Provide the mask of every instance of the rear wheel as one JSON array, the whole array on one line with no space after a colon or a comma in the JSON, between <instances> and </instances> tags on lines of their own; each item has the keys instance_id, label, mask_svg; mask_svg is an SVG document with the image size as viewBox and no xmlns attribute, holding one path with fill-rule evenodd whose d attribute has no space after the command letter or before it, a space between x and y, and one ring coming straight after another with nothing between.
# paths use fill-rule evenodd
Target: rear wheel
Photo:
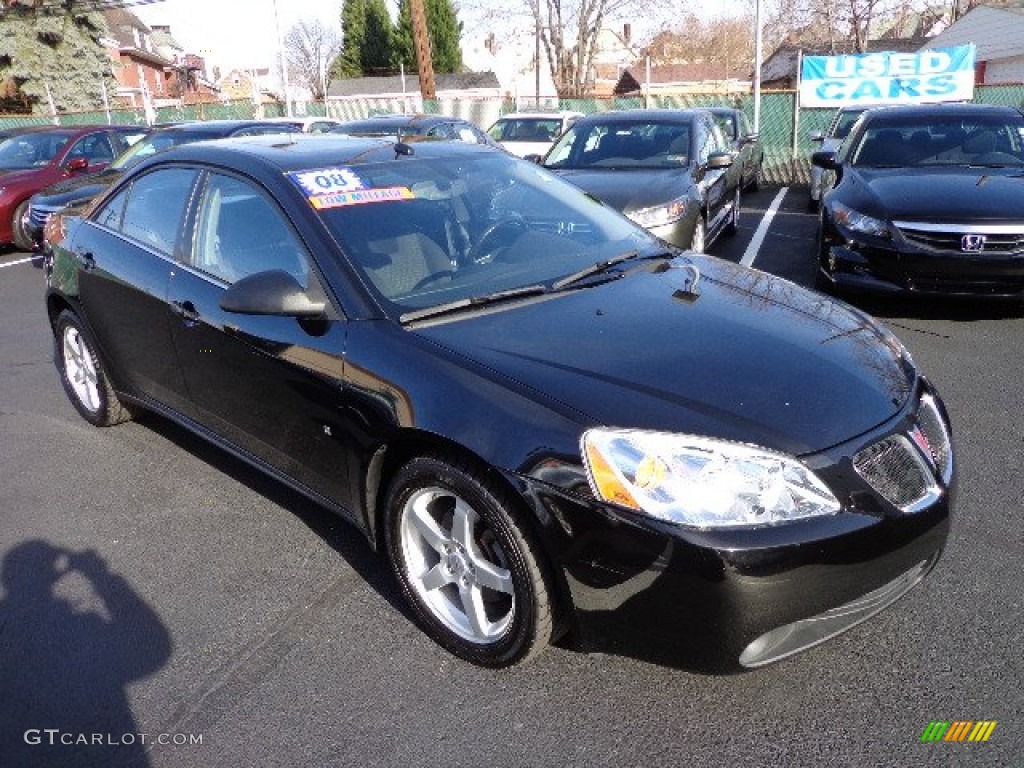
<instances>
[{"instance_id":1,"label":"rear wheel","mask_svg":"<svg viewBox=\"0 0 1024 768\"><path fill-rule=\"evenodd\" d=\"M29 201L25 200L15 210L12 220L12 240L17 249L23 251L31 251L33 246L29 231Z\"/></svg>"},{"instance_id":2,"label":"rear wheel","mask_svg":"<svg viewBox=\"0 0 1024 768\"><path fill-rule=\"evenodd\" d=\"M82 417L95 426L110 426L130 419L133 415L119 400L112 387L95 351L95 346L78 317L70 311L66 310L59 315L56 326L55 349L55 360L66 394Z\"/></svg>"},{"instance_id":3,"label":"rear wheel","mask_svg":"<svg viewBox=\"0 0 1024 768\"><path fill-rule=\"evenodd\" d=\"M426 631L437 642L463 659L488 667L510 666L540 653L552 639L554 623L551 581L539 548L512 499L477 470L461 463L426 457L411 461L396 474L387 497L385 536L389 559L405 596Z\"/></svg>"}]
</instances>

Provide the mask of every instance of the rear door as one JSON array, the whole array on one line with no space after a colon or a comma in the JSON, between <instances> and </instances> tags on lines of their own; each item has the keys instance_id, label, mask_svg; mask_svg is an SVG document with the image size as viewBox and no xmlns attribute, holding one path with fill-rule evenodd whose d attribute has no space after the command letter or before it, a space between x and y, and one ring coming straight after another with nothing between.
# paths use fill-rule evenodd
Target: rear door
<instances>
[{"instance_id":1,"label":"rear door","mask_svg":"<svg viewBox=\"0 0 1024 768\"><path fill-rule=\"evenodd\" d=\"M247 315L225 312L219 302L228 287L242 278L265 270L280 269L292 275L311 295L327 299L303 241L274 199L255 181L228 173L211 171L204 174L185 257L187 267L173 274L168 294L176 316L172 324L172 337L200 423L250 456L267 463L311 489L351 509L348 491L348 449L342 424L341 408L345 322L333 308L323 320L309 321L291 317Z\"/></svg>"}]
</instances>

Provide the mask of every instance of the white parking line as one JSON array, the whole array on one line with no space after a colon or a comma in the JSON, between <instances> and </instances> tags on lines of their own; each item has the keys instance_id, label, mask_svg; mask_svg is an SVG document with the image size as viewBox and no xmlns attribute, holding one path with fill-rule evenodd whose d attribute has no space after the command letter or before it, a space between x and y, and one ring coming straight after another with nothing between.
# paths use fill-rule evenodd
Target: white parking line
<instances>
[{"instance_id":1,"label":"white parking line","mask_svg":"<svg viewBox=\"0 0 1024 768\"><path fill-rule=\"evenodd\" d=\"M0 268L9 267L22 264L31 262L35 259L40 257L33 256L10 262L4 263L0 263Z\"/></svg>"},{"instance_id":2,"label":"white parking line","mask_svg":"<svg viewBox=\"0 0 1024 768\"><path fill-rule=\"evenodd\" d=\"M785 186L781 188L765 213L753 237L749 243L739 263L745 266L751 266L753 263L766 236L767 232L784 197L789 188Z\"/></svg>"}]
</instances>

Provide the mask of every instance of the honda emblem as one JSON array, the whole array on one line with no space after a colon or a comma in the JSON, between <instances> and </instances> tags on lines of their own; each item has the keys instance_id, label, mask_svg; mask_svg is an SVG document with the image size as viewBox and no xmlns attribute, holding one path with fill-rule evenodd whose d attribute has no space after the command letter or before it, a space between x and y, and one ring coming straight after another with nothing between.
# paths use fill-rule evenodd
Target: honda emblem
<instances>
[{"instance_id":1,"label":"honda emblem","mask_svg":"<svg viewBox=\"0 0 1024 768\"><path fill-rule=\"evenodd\" d=\"M964 234L961 239L961 249L965 252L978 252L982 251L986 242L986 236L979 234Z\"/></svg>"}]
</instances>

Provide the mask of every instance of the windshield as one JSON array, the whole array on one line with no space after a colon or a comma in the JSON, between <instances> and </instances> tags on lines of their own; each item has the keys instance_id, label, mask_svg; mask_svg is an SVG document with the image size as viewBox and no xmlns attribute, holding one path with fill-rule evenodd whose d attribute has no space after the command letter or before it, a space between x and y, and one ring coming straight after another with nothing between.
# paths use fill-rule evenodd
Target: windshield
<instances>
[{"instance_id":1,"label":"windshield","mask_svg":"<svg viewBox=\"0 0 1024 768\"><path fill-rule=\"evenodd\" d=\"M49 165L54 158L69 140L69 134L65 133L48 132L44 133L28 133L7 138L0 142L0 170L13 170L35 168Z\"/></svg>"},{"instance_id":2,"label":"windshield","mask_svg":"<svg viewBox=\"0 0 1024 768\"><path fill-rule=\"evenodd\" d=\"M895 167L939 166L1024 166L1024 117L997 115L977 115L952 118L923 110L921 115L897 117L882 117L872 120L860 133L856 145L850 148L850 159L854 166Z\"/></svg>"},{"instance_id":3,"label":"windshield","mask_svg":"<svg viewBox=\"0 0 1024 768\"><path fill-rule=\"evenodd\" d=\"M585 193L535 165L496 151L478 154L427 158L402 158L395 161L307 172L346 179L353 192L333 196L326 204L314 197L310 198L325 223L387 307L397 314L494 293L551 284L589 265L634 251L641 255L665 251L664 244Z\"/></svg>"},{"instance_id":4,"label":"windshield","mask_svg":"<svg viewBox=\"0 0 1024 768\"><path fill-rule=\"evenodd\" d=\"M554 140L559 134L561 130L561 119L556 118L503 118L499 120L487 131L493 139L503 142L549 142Z\"/></svg>"},{"instance_id":5,"label":"windshield","mask_svg":"<svg viewBox=\"0 0 1024 768\"><path fill-rule=\"evenodd\" d=\"M679 168L688 164L691 157L691 124L687 122L589 122L578 123L567 131L556 143L545 158L545 167L556 169L605 168L627 169L632 168Z\"/></svg>"},{"instance_id":6,"label":"windshield","mask_svg":"<svg viewBox=\"0 0 1024 768\"><path fill-rule=\"evenodd\" d=\"M213 138L209 133L190 131L155 131L138 141L122 153L109 166L116 169L125 170L134 166L157 152L182 144Z\"/></svg>"}]
</instances>

